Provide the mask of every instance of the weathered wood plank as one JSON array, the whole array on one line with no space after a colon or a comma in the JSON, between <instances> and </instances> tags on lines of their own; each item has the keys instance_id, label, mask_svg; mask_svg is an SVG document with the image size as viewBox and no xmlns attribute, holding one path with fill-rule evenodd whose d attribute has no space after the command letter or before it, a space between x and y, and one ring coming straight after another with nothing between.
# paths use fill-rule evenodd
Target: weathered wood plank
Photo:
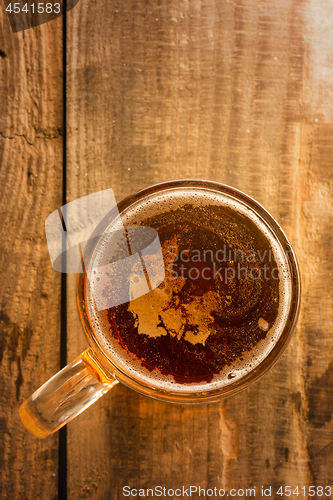
<instances>
[{"instance_id":1,"label":"weathered wood plank","mask_svg":"<svg viewBox=\"0 0 333 500\"><path fill-rule=\"evenodd\" d=\"M18 411L21 403L45 381L59 369L60 311L60 275L53 271L48 255L44 227L45 218L62 203L62 24L60 19L50 24L21 33L13 34L2 1L0 8L0 181L1 188L0 207L1 220L0 231L0 270L1 276L0 299L0 385L1 389L0 408L1 439L0 454L0 497L4 499L32 499L40 498L54 500L57 495L58 455L58 436L53 436L43 441L38 440L30 435L21 424Z\"/></svg>"},{"instance_id":2,"label":"weathered wood plank","mask_svg":"<svg viewBox=\"0 0 333 500\"><path fill-rule=\"evenodd\" d=\"M190 2L81 1L69 15L68 84L68 200L111 186L118 200L143 186L168 179L189 177L206 178L230 184L250 194L265 206L281 224L298 252L303 280L303 307L297 332L279 364L261 381L240 395L216 405L185 408L148 400L119 385L69 426L69 498L123 498L122 489L125 485L144 488L160 485L170 488L193 485L231 489L256 487L258 496L262 487L325 485L332 481L332 366L329 353L332 313L330 293L332 258L330 245L332 222L332 77L331 64L333 43L329 28L333 21L333 9L324 2L285 0L279 2L250 0ZM78 326L69 332L69 352L73 358L86 344ZM75 305L70 291L69 324L74 325Z\"/></svg>"}]
</instances>

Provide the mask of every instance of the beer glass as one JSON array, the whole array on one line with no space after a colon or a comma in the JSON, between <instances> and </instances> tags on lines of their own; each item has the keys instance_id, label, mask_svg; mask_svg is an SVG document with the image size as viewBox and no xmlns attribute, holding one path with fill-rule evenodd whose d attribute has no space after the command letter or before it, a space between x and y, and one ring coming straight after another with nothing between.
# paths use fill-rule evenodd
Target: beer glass
<instances>
[{"instance_id":1,"label":"beer glass","mask_svg":"<svg viewBox=\"0 0 333 500\"><path fill-rule=\"evenodd\" d=\"M158 184L135 193L124 200L102 220L85 247L84 271L77 276L77 304L82 325L90 346L72 362L39 388L20 408L20 417L26 428L37 437L42 438L58 430L120 382L144 395L171 403L208 403L236 394L264 375L277 361L285 350L297 321L300 303L300 276L294 251L282 230L270 214L256 201L234 188L214 182L198 180L177 180ZM130 267L111 276L99 269L114 269L122 257L112 239L120 227L124 227L128 247L133 247ZM154 232L141 244L128 239L130 228L151 227ZM154 274L157 258L162 259L162 267ZM125 298L114 300L116 287ZM141 288L135 295L137 281ZM116 280L127 273L122 282ZM110 265L110 251L114 256Z\"/></svg>"}]
</instances>

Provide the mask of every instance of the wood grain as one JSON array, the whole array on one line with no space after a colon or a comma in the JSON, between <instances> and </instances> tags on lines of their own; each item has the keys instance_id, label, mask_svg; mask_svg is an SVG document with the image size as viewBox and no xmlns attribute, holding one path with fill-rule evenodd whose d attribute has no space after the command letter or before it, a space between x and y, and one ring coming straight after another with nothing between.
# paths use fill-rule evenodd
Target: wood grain
<instances>
[{"instance_id":1,"label":"wood grain","mask_svg":"<svg viewBox=\"0 0 333 500\"><path fill-rule=\"evenodd\" d=\"M0 458L0 499L53 499L57 497L58 455L58 436L53 436L41 442L27 433L20 421L18 410L21 403L44 382L59 369L60 315L60 275L53 271L48 255L44 227L45 218L62 203L62 178L62 25L61 20L26 32L13 34L2 1L0 7L0 182L1 189L0 208L1 219L0 232L0 270L1 276L0 299L0 427L1 435Z\"/></svg>"},{"instance_id":2,"label":"wood grain","mask_svg":"<svg viewBox=\"0 0 333 500\"><path fill-rule=\"evenodd\" d=\"M228 489L256 487L257 496L263 486L277 488L281 485L304 486L333 484L332 431L332 397L333 365L331 359L332 301L332 224L333 42L332 37L333 7L322 0L285 0L278 2L249 0L188 2L182 1L82 1L68 16L68 198L72 199L111 186L118 200L149 184L175 178L205 178L236 186L261 202L281 224L298 252L303 282L303 305L298 328L288 349L276 367L263 379L238 396L215 405L188 408L151 401L119 385L69 426L69 498L121 499L124 485L145 488L160 485L170 488L193 485ZM78 326L69 332L69 351L72 357L85 347L85 342ZM74 324L75 305L69 300L70 324Z\"/></svg>"},{"instance_id":3,"label":"wood grain","mask_svg":"<svg viewBox=\"0 0 333 500\"><path fill-rule=\"evenodd\" d=\"M159 485L174 489L194 485L204 488L251 488L272 487L275 492L279 486L332 485L333 365L331 358L332 303L333 123L333 5L323 0L243 0L188 2L184 0L158 1L81 0L67 15L67 146L67 201L111 186L119 201L140 187L170 179L191 177L211 179L235 186L260 201L282 225L298 253L303 283L303 304L298 328L284 356L268 375L240 395L217 404L191 407L175 406L147 399L120 385L68 425L68 499L123 499L123 487L147 488ZM1 398L0 497L6 499L57 498L58 435L39 441L29 436L18 421L18 405L59 368L60 320L60 276L51 269L44 234L44 221L62 202L62 19L13 35L1 3L0 32L0 107L1 253L0 326ZM75 277L68 276L68 354L71 359L86 347L75 306Z\"/></svg>"}]
</instances>

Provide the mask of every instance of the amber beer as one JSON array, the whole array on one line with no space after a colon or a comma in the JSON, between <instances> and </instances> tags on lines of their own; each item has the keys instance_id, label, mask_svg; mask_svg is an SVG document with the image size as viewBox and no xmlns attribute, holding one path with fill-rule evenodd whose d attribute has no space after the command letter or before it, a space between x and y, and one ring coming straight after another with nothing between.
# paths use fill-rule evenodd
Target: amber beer
<instances>
[{"instance_id":1,"label":"amber beer","mask_svg":"<svg viewBox=\"0 0 333 500\"><path fill-rule=\"evenodd\" d=\"M215 401L235 394L263 376L277 361L288 344L298 317L300 302L300 278L295 255L284 233L268 212L250 197L233 188L212 182L195 180L179 180L155 185L131 195L107 214L81 249L81 264L77 284L77 300L80 319L90 345L87 349L45 383L20 406L20 418L32 435L42 438L58 430L120 382L144 395L174 403L198 403Z\"/></svg>"},{"instance_id":2,"label":"amber beer","mask_svg":"<svg viewBox=\"0 0 333 500\"><path fill-rule=\"evenodd\" d=\"M157 390L188 394L206 391L218 391L247 377L253 371L259 371L280 341L290 317L293 276L287 247L281 244L274 229L265 220L265 211L248 197L233 196L232 191L218 189L214 183L180 181L161 186L158 190L149 191L120 205L120 218L113 220L104 233L110 234L121 225L153 227L158 233L164 261L165 277L161 284L142 296L103 311L96 310L94 298L94 279L86 280L86 305L94 335L99 345L121 373ZM92 253L90 262L95 266L108 260L107 235L102 244L97 243ZM263 212L258 214L258 206Z\"/></svg>"}]
</instances>

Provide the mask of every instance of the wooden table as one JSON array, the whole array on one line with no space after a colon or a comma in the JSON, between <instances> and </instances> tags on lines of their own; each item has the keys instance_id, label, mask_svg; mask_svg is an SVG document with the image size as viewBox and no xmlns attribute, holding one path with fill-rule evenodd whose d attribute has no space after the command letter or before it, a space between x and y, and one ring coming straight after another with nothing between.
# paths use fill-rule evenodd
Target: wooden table
<instances>
[{"instance_id":1,"label":"wooden table","mask_svg":"<svg viewBox=\"0 0 333 500\"><path fill-rule=\"evenodd\" d=\"M0 5L0 213L1 217L0 272L1 443L0 448L1 499L57 499L59 474L59 497L68 499L123 500L123 486L146 489L158 485L171 489L194 486L227 490L256 487L257 497L261 498L261 487L272 487L272 498L287 498L276 494L279 486L299 487L299 496L294 493L288 498L303 499L302 486L333 486L333 419L332 303L333 141L333 4L327 0L147 0L82 0L65 17L13 35L2 1ZM190 177L214 180L237 187L262 203L284 228L298 255L302 275L303 291L301 315L292 342L278 364L261 380L241 394L220 403L195 407L175 406L149 399L119 385L67 426L67 432L58 433L43 440L34 439L20 424L18 405L60 368L61 337L70 361L87 346L77 318L73 291L74 277L67 275L67 283L50 265L43 224L48 215L64 203L111 186L118 201L142 187L165 180ZM320 488L312 498L333 498L320 495Z\"/></svg>"}]
</instances>

